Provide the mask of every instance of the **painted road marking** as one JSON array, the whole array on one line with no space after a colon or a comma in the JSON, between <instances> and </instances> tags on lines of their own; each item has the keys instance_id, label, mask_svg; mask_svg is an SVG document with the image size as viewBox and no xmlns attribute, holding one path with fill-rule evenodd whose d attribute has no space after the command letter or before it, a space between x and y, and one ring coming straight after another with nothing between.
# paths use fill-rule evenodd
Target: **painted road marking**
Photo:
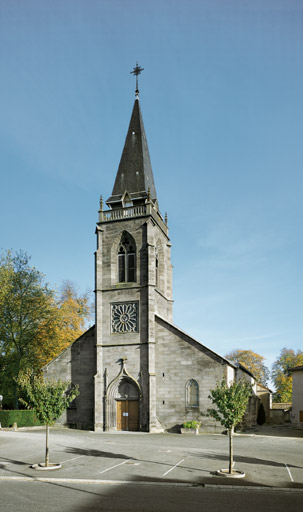
<instances>
[{"instance_id":1,"label":"painted road marking","mask_svg":"<svg viewBox=\"0 0 303 512\"><path fill-rule=\"evenodd\" d=\"M286 463L285 462L285 466L287 470L289 475L292 482L294 481L290 471Z\"/></svg>"},{"instance_id":2,"label":"painted road marking","mask_svg":"<svg viewBox=\"0 0 303 512\"><path fill-rule=\"evenodd\" d=\"M171 468L165 473L161 476L165 476L174 469L185 460L183 459L176 464L176 465Z\"/></svg>"},{"instance_id":3,"label":"painted road marking","mask_svg":"<svg viewBox=\"0 0 303 512\"><path fill-rule=\"evenodd\" d=\"M129 459L124 461L123 462L111 467L104 470L98 473L100 474L104 473L124 464L132 460L133 459Z\"/></svg>"}]
</instances>

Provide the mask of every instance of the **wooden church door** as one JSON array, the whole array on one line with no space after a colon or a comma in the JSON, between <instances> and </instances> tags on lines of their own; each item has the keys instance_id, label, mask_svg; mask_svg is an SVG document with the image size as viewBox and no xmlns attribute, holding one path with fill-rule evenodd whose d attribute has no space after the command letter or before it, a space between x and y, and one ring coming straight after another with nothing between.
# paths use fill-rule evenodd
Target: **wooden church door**
<instances>
[{"instance_id":1,"label":"wooden church door","mask_svg":"<svg viewBox=\"0 0 303 512\"><path fill-rule=\"evenodd\" d=\"M117 400L117 430L131 431L135 431L139 430L139 400Z\"/></svg>"}]
</instances>

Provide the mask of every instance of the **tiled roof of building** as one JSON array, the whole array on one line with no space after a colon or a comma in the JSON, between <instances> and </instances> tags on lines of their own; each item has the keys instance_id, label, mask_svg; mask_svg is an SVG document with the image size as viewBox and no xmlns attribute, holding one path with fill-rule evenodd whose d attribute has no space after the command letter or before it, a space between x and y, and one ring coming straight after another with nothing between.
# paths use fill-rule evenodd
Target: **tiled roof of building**
<instances>
[{"instance_id":1,"label":"tiled roof of building","mask_svg":"<svg viewBox=\"0 0 303 512\"><path fill-rule=\"evenodd\" d=\"M301 371L303 370L303 366L295 366L297 367L290 368L289 371Z\"/></svg>"},{"instance_id":2,"label":"tiled roof of building","mask_svg":"<svg viewBox=\"0 0 303 512\"><path fill-rule=\"evenodd\" d=\"M286 410L291 408L292 404L291 402L289 403L272 403L272 409L279 410Z\"/></svg>"}]
</instances>

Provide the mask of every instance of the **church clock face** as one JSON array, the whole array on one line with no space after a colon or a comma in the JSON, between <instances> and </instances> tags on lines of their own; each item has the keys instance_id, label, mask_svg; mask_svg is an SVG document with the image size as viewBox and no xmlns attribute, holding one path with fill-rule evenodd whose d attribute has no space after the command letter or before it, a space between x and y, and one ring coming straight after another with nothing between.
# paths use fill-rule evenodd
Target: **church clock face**
<instances>
[{"instance_id":1,"label":"church clock face","mask_svg":"<svg viewBox=\"0 0 303 512\"><path fill-rule=\"evenodd\" d=\"M124 302L122 303L117 303L111 304L111 325L112 333L118 334L131 333L138 333L138 302Z\"/></svg>"}]
</instances>

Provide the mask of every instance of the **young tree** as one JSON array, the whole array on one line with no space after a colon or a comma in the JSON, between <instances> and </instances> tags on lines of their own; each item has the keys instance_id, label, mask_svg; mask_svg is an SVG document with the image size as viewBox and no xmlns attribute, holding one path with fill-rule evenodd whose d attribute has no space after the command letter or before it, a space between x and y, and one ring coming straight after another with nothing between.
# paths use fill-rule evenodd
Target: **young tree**
<instances>
[{"instance_id":1,"label":"young tree","mask_svg":"<svg viewBox=\"0 0 303 512\"><path fill-rule=\"evenodd\" d=\"M300 349L296 352L292 349L283 348L279 356L274 363L272 369L272 379L274 383L276 390L274 397L274 402L292 402L292 377L291 373L289 369L299 365L303 365L303 353Z\"/></svg>"},{"instance_id":2,"label":"young tree","mask_svg":"<svg viewBox=\"0 0 303 512\"><path fill-rule=\"evenodd\" d=\"M7 396L11 395L15 408L19 408L14 377L18 377L20 372L32 367L35 359L33 348L33 341L38 335L42 325L51 323L54 311L54 293L44 281L44 275L35 268L29 266L29 257L21 251L14 255L9 250L1 260L0 271L0 287L1 291L0 302L0 366L1 370L0 381L3 393L5 402L7 402ZM8 390L6 387L9 383Z\"/></svg>"},{"instance_id":3,"label":"young tree","mask_svg":"<svg viewBox=\"0 0 303 512\"><path fill-rule=\"evenodd\" d=\"M235 349L224 357L234 363L238 363L246 368L253 374L257 381L266 386L270 375L270 373L268 369L264 363L265 358L262 356L250 350Z\"/></svg>"},{"instance_id":4,"label":"young tree","mask_svg":"<svg viewBox=\"0 0 303 512\"><path fill-rule=\"evenodd\" d=\"M233 439L234 429L238 423L240 423L244 415L249 398L251 396L252 390L251 386L246 380L241 380L234 382L229 386L226 383L224 379L219 384L218 382L216 388L210 391L209 398L216 408L208 409L208 415L220 422L228 431L229 435L229 468L228 473L233 474Z\"/></svg>"},{"instance_id":5,"label":"young tree","mask_svg":"<svg viewBox=\"0 0 303 512\"><path fill-rule=\"evenodd\" d=\"M70 382L65 382L60 380L56 381L46 380L44 381L42 376L25 374L18 377L17 382L22 391L23 397L20 399L27 408L35 411L36 415L40 422L46 425L46 434L45 467L49 467L49 428L62 414L69 405L79 394L79 390L78 386L71 386Z\"/></svg>"}]
</instances>

